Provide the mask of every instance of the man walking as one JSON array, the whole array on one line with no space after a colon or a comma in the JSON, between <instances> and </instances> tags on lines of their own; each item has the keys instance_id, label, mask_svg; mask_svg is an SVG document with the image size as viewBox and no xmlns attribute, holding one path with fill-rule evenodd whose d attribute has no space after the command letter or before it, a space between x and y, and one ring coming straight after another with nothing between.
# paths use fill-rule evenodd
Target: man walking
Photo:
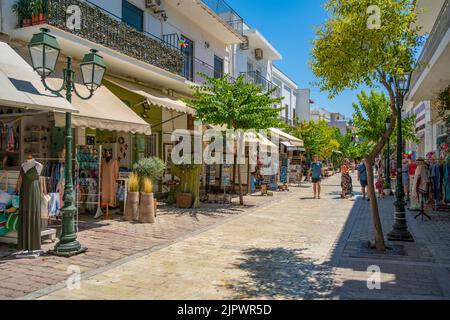
<instances>
[{"instance_id":1,"label":"man walking","mask_svg":"<svg viewBox=\"0 0 450 320\"><path fill-rule=\"evenodd\" d=\"M323 176L324 176L323 172L323 168L322 164L319 160L317 155L313 157L313 162L311 163L311 167L309 171L309 176L312 177L313 188L314 192L314 199L320 199L321 191L321 181Z\"/></svg>"},{"instance_id":2,"label":"man walking","mask_svg":"<svg viewBox=\"0 0 450 320\"><path fill-rule=\"evenodd\" d=\"M358 167L357 172L357 178L360 183L362 189L363 199L364 200L366 200L366 189L368 185L367 168L365 159L362 159L361 162Z\"/></svg>"}]
</instances>

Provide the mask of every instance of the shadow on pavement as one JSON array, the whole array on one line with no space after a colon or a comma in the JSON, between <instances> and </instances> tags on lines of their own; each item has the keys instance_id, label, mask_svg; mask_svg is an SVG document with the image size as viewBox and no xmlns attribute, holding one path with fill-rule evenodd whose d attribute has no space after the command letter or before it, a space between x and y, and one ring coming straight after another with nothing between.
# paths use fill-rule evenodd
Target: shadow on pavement
<instances>
[{"instance_id":1,"label":"shadow on pavement","mask_svg":"<svg viewBox=\"0 0 450 320\"><path fill-rule=\"evenodd\" d=\"M246 272L248 276L242 278L233 283L227 285L227 289L234 291L237 299L256 298L286 299L290 300L303 299L316 299L325 297L332 284L331 270L328 266L315 264L313 260L302 256L303 249L293 249L279 248L263 249L253 248L243 252L244 257L234 266Z\"/></svg>"}]
</instances>

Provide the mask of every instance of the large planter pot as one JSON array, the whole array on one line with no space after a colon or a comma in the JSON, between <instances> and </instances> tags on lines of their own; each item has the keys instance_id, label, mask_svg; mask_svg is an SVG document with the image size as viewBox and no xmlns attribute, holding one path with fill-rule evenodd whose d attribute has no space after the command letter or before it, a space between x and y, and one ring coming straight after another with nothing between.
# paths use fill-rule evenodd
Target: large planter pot
<instances>
[{"instance_id":1,"label":"large planter pot","mask_svg":"<svg viewBox=\"0 0 450 320\"><path fill-rule=\"evenodd\" d=\"M176 204L178 208L186 209L191 207L193 203L193 195L190 193L177 193L176 196Z\"/></svg>"},{"instance_id":2,"label":"large planter pot","mask_svg":"<svg viewBox=\"0 0 450 320\"><path fill-rule=\"evenodd\" d=\"M28 27L32 25L32 22L30 18L26 18L22 20L22 27Z\"/></svg>"},{"instance_id":3,"label":"large planter pot","mask_svg":"<svg viewBox=\"0 0 450 320\"><path fill-rule=\"evenodd\" d=\"M139 217L139 192L128 192L127 194L127 198L124 216L124 220L126 221L130 221L137 220Z\"/></svg>"},{"instance_id":4,"label":"large planter pot","mask_svg":"<svg viewBox=\"0 0 450 320\"><path fill-rule=\"evenodd\" d=\"M141 193L141 197L139 207L139 220L137 220L141 223L155 223L155 209L154 202L155 204L153 193Z\"/></svg>"}]
</instances>

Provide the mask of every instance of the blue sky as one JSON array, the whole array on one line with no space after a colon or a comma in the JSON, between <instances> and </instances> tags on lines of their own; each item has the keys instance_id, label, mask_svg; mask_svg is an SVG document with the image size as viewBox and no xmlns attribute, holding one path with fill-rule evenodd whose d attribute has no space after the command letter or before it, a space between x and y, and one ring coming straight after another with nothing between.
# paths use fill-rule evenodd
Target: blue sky
<instances>
[{"instance_id":1,"label":"blue sky","mask_svg":"<svg viewBox=\"0 0 450 320\"><path fill-rule=\"evenodd\" d=\"M311 41L314 36L314 26L319 26L328 16L321 6L326 0L226 0L244 19L250 26L259 30L278 50L283 56L283 60L274 63L279 67L302 88L310 88L312 92L312 98L315 102L314 107L322 107L334 112L340 112L350 118L353 112L352 103L357 101L356 95L359 91L348 91L344 92L334 99L329 101L327 92L320 92L319 88L310 86L316 80L310 69L308 63L312 46Z\"/></svg>"}]
</instances>

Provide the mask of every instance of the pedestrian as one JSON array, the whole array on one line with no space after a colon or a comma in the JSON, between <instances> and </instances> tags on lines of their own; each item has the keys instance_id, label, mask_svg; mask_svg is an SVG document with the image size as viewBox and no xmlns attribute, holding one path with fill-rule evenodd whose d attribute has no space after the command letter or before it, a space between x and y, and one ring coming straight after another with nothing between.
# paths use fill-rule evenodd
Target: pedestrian
<instances>
[{"instance_id":1,"label":"pedestrian","mask_svg":"<svg viewBox=\"0 0 450 320\"><path fill-rule=\"evenodd\" d=\"M376 186L375 184L378 194L378 198L383 198L385 197L384 192L384 181L383 174L381 173L379 174L378 175L378 179L377 177Z\"/></svg>"},{"instance_id":2,"label":"pedestrian","mask_svg":"<svg viewBox=\"0 0 450 320\"><path fill-rule=\"evenodd\" d=\"M345 159L341 167L341 185L342 191L341 198L343 199L347 199L347 195L350 190L351 190L352 186L351 177L349 171L350 173L349 163L348 159Z\"/></svg>"},{"instance_id":3,"label":"pedestrian","mask_svg":"<svg viewBox=\"0 0 450 320\"><path fill-rule=\"evenodd\" d=\"M404 188L404 192L406 195L406 201L409 201L410 199L410 175L409 170L410 164L409 164L407 159L404 159L402 165L402 180Z\"/></svg>"},{"instance_id":4,"label":"pedestrian","mask_svg":"<svg viewBox=\"0 0 450 320\"><path fill-rule=\"evenodd\" d=\"M312 178L313 187L314 195L314 199L320 199L321 197L321 181L324 175L323 170L323 166L319 159L317 155L316 154L313 158L313 162L311 164L311 168L310 168L308 176Z\"/></svg>"},{"instance_id":5,"label":"pedestrian","mask_svg":"<svg viewBox=\"0 0 450 320\"><path fill-rule=\"evenodd\" d=\"M368 184L367 169L366 163L365 159L362 159L358 167L357 172L357 178L360 183L362 191L363 196L363 200L366 200L366 192Z\"/></svg>"}]
</instances>

